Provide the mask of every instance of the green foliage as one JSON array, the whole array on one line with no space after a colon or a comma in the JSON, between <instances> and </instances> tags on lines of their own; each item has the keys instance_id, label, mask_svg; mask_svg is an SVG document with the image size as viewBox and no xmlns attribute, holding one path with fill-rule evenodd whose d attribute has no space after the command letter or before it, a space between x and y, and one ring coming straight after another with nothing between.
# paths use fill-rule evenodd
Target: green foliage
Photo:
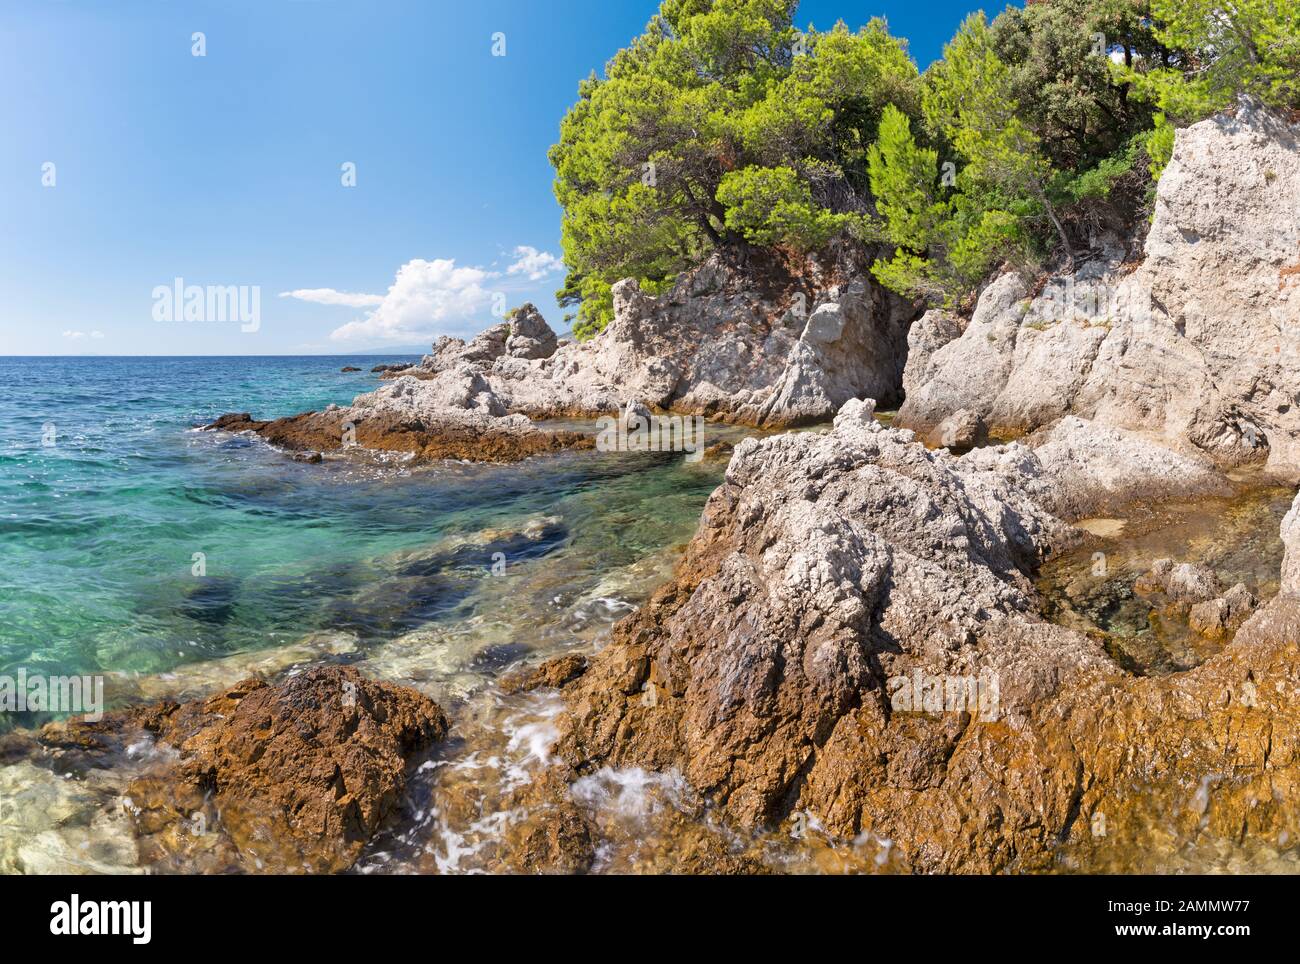
<instances>
[{"instance_id":1,"label":"green foliage","mask_svg":"<svg viewBox=\"0 0 1300 964\"><path fill-rule=\"evenodd\" d=\"M966 293L1000 260L1028 261L1040 221L1053 225L1067 254L1070 246L1050 195L1054 171L1040 149L1040 139L1017 112L1012 69L997 56L988 23L981 13L969 17L945 49L944 59L927 70L922 86L922 114L932 142L941 145L951 179L946 197L940 194L940 149L918 146L908 119L901 111L887 111L869 158L871 186L890 241L896 246L892 259L878 261L872 271L882 283L905 294L949 303Z\"/></svg>"},{"instance_id":2,"label":"green foliage","mask_svg":"<svg viewBox=\"0 0 1300 964\"><path fill-rule=\"evenodd\" d=\"M1114 217L1115 185L1129 182L1154 122L1152 106L1130 97L1130 81L1112 70L1112 59L1129 63L1164 59L1168 54L1139 4L1129 0L1055 0L1007 10L989 24L981 13L970 16L922 79L920 148L908 130L900 141L901 119L884 122L872 165L872 188L896 253L873 268L878 280L899 292L951 303L964 297L1001 261L1030 269L1048 257L1072 261L1078 240L1090 227ZM934 191L934 162L957 173L946 193Z\"/></svg>"},{"instance_id":3,"label":"green foliage","mask_svg":"<svg viewBox=\"0 0 1300 964\"><path fill-rule=\"evenodd\" d=\"M1300 5L1291 0L1150 0L1151 13L1157 25L1154 34L1172 54L1157 66L1144 70L1131 67L1121 73L1142 97L1156 105L1171 121L1188 124L1232 105L1243 94L1275 107L1300 107Z\"/></svg>"},{"instance_id":4,"label":"green foliage","mask_svg":"<svg viewBox=\"0 0 1300 964\"><path fill-rule=\"evenodd\" d=\"M1129 63L1162 58L1166 53L1143 14L1142 3L1131 0L1055 0L1009 8L988 27L991 50L1006 67L1005 93L1017 105L1016 113L1039 139L1041 150L1056 170L1083 170L1116 153L1130 138L1151 125L1151 106L1128 98L1128 88L1112 76L1110 52Z\"/></svg>"},{"instance_id":5,"label":"green foliage","mask_svg":"<svg viewBox=\"0 0 1300 964\"><path fill-rule=\"evenodd\" d=\"M909 117L891 104L884 112L877 141L868 149L870 186L890 237L896 244L914 251L924 250L934 239L937 225L944 217L948 207L936 196L939 179L938 156L936 151L919 146L914 138Z\"/></svg>"},{"instance_id":6,"label":"green foliage","mask_svg":"<svg viewBox=\"0 0 1300 964\"><path fill-rule=\"evenodd\" d=\"M1248 93L1273 106L1300 106L1300 5L1292 0L1047 0L1009 7L990 23L981 13L968 17L936 63L920 75L905 46L878 18L855 32L841 22L826 32L795 29L796 0L664 0L643 33L579 86L579 99L567 113L551 155L563 217L562 243L569 274L558 298L578 307L573 329L580 338L600 332L612 317L610 284L633 276L649 291L661 291L714 250L757 246L808 254L841 237L883 246L872 270L881 283L908 295L948 304L962 300L1001 262L1029 268L1054 258L1068 262L1096 231L1139 223L1150 202L1151 186L1172 156L1174 125L1197 121Z\"/></svg>"},{"instance_id":7,"label":"green foliage","mask_svg":"<svg viewBox=\"0 0 1300 964\"><path fill-rule=\"evenodd\" d=\"M602 77L591 76L579 86L579 99L561 122L560 139L549 154L556 171L555 194L563 209L562 246L571 273L559 295L562 303L579 305L574 331L583 337L603 329L610 317L609 284L628 276L658 288L717 248L762 245L805 251L822 246L837 234L870 237L870 202L866 186L866 154L887 104L917 104L918 72L900 42L877 20L853 34L842 23L826 33L793 29L794 0L665 0L643 33L609 62Z\"/></svg>"},{"instance_id":8,"label":"green foliage","mask_svg":"<svg viewBox=\"0 0 1300 964\"><path fill-rule=\"evenodd\" d=\"M865 223L863 217L848 213L835 214L815 201L808 180L789 167L770 168L752 166L723 175L716 197L725 209L724 223L729 230L738 233L749 243L762 246L786 245L801 253L823 247L836 234L852 225Z\"/></svg>"},{"instance_id":9,"label":"green foliage","mask_svg":"<svg viewBox=\"0 0 1300 964\"><path fill-rule=\"evenodd\" d=\"M1156 113L1154 120L1154 127L1146 134L1143 142L1149 161L1149 171L1153 181L1158 181L1172 157L1175 138L1175 128L1167 119L1165 113Z\"/></svg>"},{"instance_id":10,"label":"green foliage","mask_svg":"<svg viewBox=\"0 0 1300 964\"><path fill-rule=\"evenodd\" d=\"M885 110L879 129L879 136L868 152L869 181L888 238L896 247L893 259L876 261L872 272L883 284L895 290L917 297L941 296L949 286L937 269L942 260L922 257L927 251L936 256L942 251L951 214L950 205L938 196L939 172L937 151L919 146L912 132L910 118L892 104Z\"/></svg>"}]
</instances>

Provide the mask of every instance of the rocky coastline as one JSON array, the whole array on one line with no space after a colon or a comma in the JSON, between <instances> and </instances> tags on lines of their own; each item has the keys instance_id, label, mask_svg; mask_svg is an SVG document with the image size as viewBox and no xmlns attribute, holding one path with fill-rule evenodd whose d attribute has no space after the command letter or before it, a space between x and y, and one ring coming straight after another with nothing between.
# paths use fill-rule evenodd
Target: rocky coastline
<instances>
[{"instance_id":1,"label":"rocky coastline","mask_svg":"<svg viewBox=\"0 0 1300 964\"><path fill-rule=\"evenodd\" d=\"M678 775L715 818L745 834L779 833L808 820L834 840L888 840L894 870L967 873L1061 871L1062 853L1091 853L1094 867L1122 851L1154 847L1152 837L1284 843L1300 833L1300 496L1282 524L1278 593L1267 599L1174 559L1158 560L1133 589L1156 596L1215 649L1186 672L1142 675L1116 661L1098 635L1051 621L1035 580L1043 562L1089 543L1089 523L1164 502L1228 497L1248 486L1300 480L1300 172L1299 129L1273 114L1245 107L1179 132L1140 263L1124 262L1125 240L1099 236L1092 258L1072 271L1030 281L1009 270L988 281L970 315L917 308L870 281L864 254L837 248L828 258L739 268L716 256L656 298L629 280L614 286L614 322L586 343L561 340L531 304L469 341L442 338L417 366L380 372L382 384L349 405L267 421L228 413L205 428L253 434L291 453L399 452L420 460L508 461L596 446L592 434L539 428L539 419L668 412L773 430L831 423L828 429L748 438L736 445L672 578L592 651L526 666L500 682L504 695L551 693L559 700L546 778L516 793L546 802L541 819L511 832L501 870L577 872L591 868L600 831L571 801L573 787L611 769ZM131 833L151 865L177 870L344 871L396 815L410 769L450 731L443 709L419 693L328 663L242 683L201 700L146 703L93 724L75 721L5 737L4 756L77 772L103 769L141 739L157 757L126 784ZM747 873L765 868L749 856L703 842L666 869ZM875 408L902 406L888 426ZM193 833L208 819L221 831Z\"/></svg>"}]
</instances>

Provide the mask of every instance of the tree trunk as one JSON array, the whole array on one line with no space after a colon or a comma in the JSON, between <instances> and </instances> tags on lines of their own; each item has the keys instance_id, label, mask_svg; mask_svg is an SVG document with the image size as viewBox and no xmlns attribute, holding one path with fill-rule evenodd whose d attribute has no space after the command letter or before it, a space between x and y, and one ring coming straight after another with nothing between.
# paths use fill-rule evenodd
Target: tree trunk
<instances>
[{"instance_id":1,"label":"tree trunk","mask_svg":"<svg viewBox=\"0 0 1300 964\"><path fill-rule=\"evenodd\" d=\"M1038 198L1043 205L1048 217L1055 229L1066 256L1067 266L1072 269L1075 261L1073 249L1063 225L1056 212L1042 185L1035 183L1035 192Z\"/></svg>"}]
</instances>

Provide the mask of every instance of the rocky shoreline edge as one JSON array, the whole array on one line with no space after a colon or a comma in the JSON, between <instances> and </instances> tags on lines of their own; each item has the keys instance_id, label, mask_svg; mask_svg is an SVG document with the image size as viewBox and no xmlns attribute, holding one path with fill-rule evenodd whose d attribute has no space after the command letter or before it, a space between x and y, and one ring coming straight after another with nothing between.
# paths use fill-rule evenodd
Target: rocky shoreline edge
<instances>
[{"instance_id":1,"label":"rocky shoreline edge","mask_svg":"<svg viewBox=\"0 0 1300 964\"><path fill-rule=\"evenodd\" d=\"M747 439L737 447L672 580L616 626L599 652L556 659L505 681L507 690L559 692L557 761L530 791L552 815L517 844L514 870L579 872L593 865L597 831L566 798L567 786L608 767L679 773L715 817L740 830L780 832L802 820L841 840L886 840L898 868L918 872L1060 871L1061 854L1160 853L1197 840L1287 848L1300 827L1300 497L1282 523L1279 594L1267 600L1202 588L1212 581L1170 559L1143 582L1223 642L1219 652L1186 672L1142 676L1117 663L1095 636L1047 621L1033 579L1041 564L1085 538L1076 523L1141 502L1226 496L1241 469L1293 484L1300 475L1300 254L1300 132L1286 121L1246 107L1179 132L1139 265L1123 260L1130 239L1099 237L1088 261L1033 286L1011 271L989 280L969 316L911 306L870 282L860 253L765 267L761 286L716 256L656 298L627 281L614 286L614 322L589 343L562 343L530 305L472 340L441 339L430 355L348 406L266 422L235 413L210 424L307 454L350 447L504 461L595 444L586 434L540 430L533 419L662 410L775 429L835 420L832 430ZM94 768L142 733L162 748L156 785L141 776L132 795L138 839L177 856L177 866L345 870L392 813L408 767L448 731L442 710L419 695L330 665L181 705L163 702L112 717L106 727L70 723L6 737L3 754ZM195 845L179 830L212 800L250 817ZM683 857L680 869L745 872L760 868L723 848ZM902 406L889 428L875 417L876 402Z\"/></svg>"},{"instance_id":2,"label":"rocky shoreline edge","mask_svg":"<svg viewBox=\"0 0 1300 964\"><path fill-rule=\"evenodd\" d=\"M1115 503L1109 479L1090 474L1067 436L1030 451L1018 443L956 457L923 449L908 432L881 428L863 403L849 403L829 435L786 436L741 444L673 581L622 623L586 670L542 667L539 680L565 680L558 751L577 776L603 766L677 770L728 819L749 830L787 826L802 815L836 838L886 838L907 869L917 872L1050 871L1063 845L1125 849L1149 845L1148 833L1284 843L1300 830L1294 800L1300 773L1300 580L1300 498L1282 526L1286 552L1280 594L1246 618L1219 654L1188 672L1139 678L1117 666L1094 637L1043 620L1029 577L1040 560L1078 537L1055 512ZM1153 483L1202 485L1158 453L1145 469ZM1070 429L1077 440L1094 431L1081 422ZM1111 436L1108 446L1150 444ZM1134 449L1111 448L1132 465Z\"/></svg>"}]
</instances>

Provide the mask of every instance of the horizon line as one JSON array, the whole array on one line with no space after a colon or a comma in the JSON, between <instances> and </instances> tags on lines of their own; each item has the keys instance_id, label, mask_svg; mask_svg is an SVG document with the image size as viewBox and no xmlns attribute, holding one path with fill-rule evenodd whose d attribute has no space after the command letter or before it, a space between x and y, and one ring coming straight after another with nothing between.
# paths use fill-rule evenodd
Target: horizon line
<instances>
[{"instance_id":1,"label":"horizon line","mask_svg":"<svg viewBox=\"0 0 1300 964\"><path fill-rule=\"evenodd\" d=\"M422 350L418 352L388 352L366 351L338 354L316 353L296 353L288 352L278 353L204 354L144 354L108 353L86 354L41 354L29 353L0 355L0 358L185 358L255 358L278 357L309 357L332 358L363 357L408 357L414 354L430 353Z\"/></svg>"}]
</instances>

